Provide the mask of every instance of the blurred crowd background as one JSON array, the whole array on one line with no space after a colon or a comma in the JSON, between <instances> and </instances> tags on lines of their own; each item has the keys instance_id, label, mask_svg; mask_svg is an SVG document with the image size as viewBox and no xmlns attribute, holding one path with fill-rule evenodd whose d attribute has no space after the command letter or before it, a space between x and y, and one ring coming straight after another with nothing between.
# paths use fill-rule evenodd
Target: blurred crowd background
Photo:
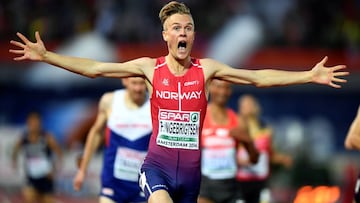
<instances>
[{"instance_id":1,"label":"blurred crowd background","mask_svg":"<svg viewBox=\"0 0 360 203\"><path fill-rule=\"evenodd\" d=\"M341 196L336 202L348 203L358 171L360 154L345 151L343 146L344 138L360 103L360 0L329 1L321 0L183 0L191 9L195 23L196 39L192 54L197 57L212 57L235 67L255 69L262 68L275 68L291 70L308 70L326 55L330 57L327 65L346 64L351 73L346 84L339 90L323 86L308 84L299 86L259 89L249 86L234 86L234 91L229 106L237 110L237 98L243 94L253 94L258 98L262 107L263 120L274 128L274 144L277 149L294 157L294 166L289 170L274 165L271 182L272 202L292 202L298 189L304 186L337 186L341 191ZM44 64L25 62L14 63L8 51L10 47L9 40L16 39L15 32L21 32L33 40L35 31L39 31L48 49L63 54L91 58L103 61L122 61L144 56L156 57L167 53L161 34L162 27L158 18L158 12L167 1L157 0L2 0L0 6L0 202L16 202L20 187L23 183L23 171L11 169L10 156L14 142L22 135L27 112L37 109L43 115L45 128L54 133L66 153L66 158L59 173L56 186L59 202L95 202L99 184L98 176L101 166L101 149L92 163L88 175L88 183L81 192L75 193L72 189L72 179L76 171L75 158L82 150L84 140L97 112L97 103L102 93L123 87L119 79L91 79L76 75Z\"/></svg>"}]
</instances>

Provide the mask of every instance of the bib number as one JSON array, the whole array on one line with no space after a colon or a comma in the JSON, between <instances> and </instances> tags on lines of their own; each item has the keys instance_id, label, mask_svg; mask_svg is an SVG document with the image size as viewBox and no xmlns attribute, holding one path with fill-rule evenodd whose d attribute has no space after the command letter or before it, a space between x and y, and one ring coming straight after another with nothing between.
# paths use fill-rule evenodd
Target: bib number
<instances>
[{"instance_id":1,"label":"bib number","mask_svg":"<svg viewBox=\"0 0 360 203\"><path fill-rule=\"evenodd\" d=\"M50 161L43 157L32 157L27 160L28 172L30 177L34 178L38 178L43 177L47 175L51 172L52 168Z\"/></svg>"},{"instance_id":2,"label":"bib number","mask_svg":"<svg viewBox=\"0 0 360 203\"><path fill-rule=\"evenodd\" d=\"M231 178L235 177L237 166L235 158L235 149L203 149L202 152L203 159L202 166L202 173L206 176L215 179L220 179Z\"/></svg>"},{"instance_id":3,"label":"bib number","mask_svg":"<svg viewBox=\"0 0 360 203\"><path fill-rule=\"evenodd\" d=\"M195 150L199 150L199 139L200 117L200 112L182 111L165 110L159 109L159 130L156 142L158 145L163 146L169 148L177 148Z\"/></svg>"},{"instance_id":4,"label":"bib number","mask_svg":"<svg viewBox=\"0 0 360 203\"><path fill-rule=\"evenodd\" d=\"M138 179L139 170L147 152L143 152L123 147L118 147L114 165L114 177L118 179L136 182Z\"/></svg>"}]
</instances>

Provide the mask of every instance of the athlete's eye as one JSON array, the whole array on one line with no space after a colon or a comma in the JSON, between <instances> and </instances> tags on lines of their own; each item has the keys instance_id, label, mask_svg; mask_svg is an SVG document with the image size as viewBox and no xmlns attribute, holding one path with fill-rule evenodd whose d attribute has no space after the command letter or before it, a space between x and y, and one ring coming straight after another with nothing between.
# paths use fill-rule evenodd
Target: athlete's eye
<instances>
[{"instance_id":1,"label":"athlete's eye","mask_svg":"<svg viewBox=\"0 0 360 203\"><path fill-rule=\"evenodd\" d=\"M189 32L193 31L193 27L192 26L188 26L184 29L188 32Z\"/></svg>"},{"instance_id":2,"label":"athlete's eye","mask_svg":"<svg viewBox=\"0 0 360 203\"><path fill-rule=\"evenodd\" d=\"M179 26L175 26L172 28L176 31L180 31L181 27Z\"/></svg>"}]
</instances>

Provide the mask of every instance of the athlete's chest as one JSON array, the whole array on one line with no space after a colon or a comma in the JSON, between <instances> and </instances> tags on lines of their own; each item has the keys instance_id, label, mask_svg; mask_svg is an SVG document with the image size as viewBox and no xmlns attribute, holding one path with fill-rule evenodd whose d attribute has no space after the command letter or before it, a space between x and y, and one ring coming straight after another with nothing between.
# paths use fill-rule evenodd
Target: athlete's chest
<instances>
[{"instance_id":1,"label":"athlete's chest","mask_svg":"<svg viewBox=\"0 0 360 203\"><path fill-rule=\"evenodd\" d=\"M186 106L193 105L197 106L200 103L206 102L205 91L204 93L205 87L204 80L202 70L194 68L189 69L185 75L181 76L175 76L169 73L165 68L159 71L156 78L154 79L153 94L153 99L157 100L157 102L161 103L161 106L173 106L180 103Z\"/></svg>"}]
</instances>

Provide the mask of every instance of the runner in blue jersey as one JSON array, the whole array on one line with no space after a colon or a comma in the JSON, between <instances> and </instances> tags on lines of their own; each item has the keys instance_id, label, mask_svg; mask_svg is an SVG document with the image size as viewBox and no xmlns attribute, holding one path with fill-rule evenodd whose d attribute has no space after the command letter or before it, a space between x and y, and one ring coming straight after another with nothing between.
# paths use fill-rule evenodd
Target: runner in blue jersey
<instances>
[{"instance_id":1,"label":"runner in blue jersey","mask_svg":"<svg viewBox=\"0 0 360 203\"><path fill-rule=\"evenodd\" d=\"M74 189L79 190L82 186L91 157L101 142L104 130L106 131L103 167L101 178L101 189L99 203L110 203L145 202L145 198L140 189L138 182L138 178L139 170L147 151L149 139L152 131L149 100L146 94L146 87L144 79L137 77L123 79L125 89L103 94L99 104L99 111L95 122L90 131L87 139L84 153L77 173L74 179Z\"/></svg>"}]
</instances>

